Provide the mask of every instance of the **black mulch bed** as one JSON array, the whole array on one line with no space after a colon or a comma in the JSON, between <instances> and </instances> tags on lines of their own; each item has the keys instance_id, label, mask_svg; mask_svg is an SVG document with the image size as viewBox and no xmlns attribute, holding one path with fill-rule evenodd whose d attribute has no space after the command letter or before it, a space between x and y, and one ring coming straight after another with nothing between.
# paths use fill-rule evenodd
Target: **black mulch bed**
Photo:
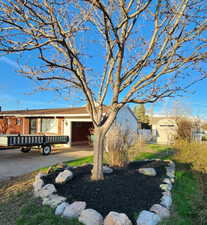
<instances>
[{"instance_id":1,"label":"black mulch bed","mask_svg":"<svg viewBox=\"0 0 207 225\"><path fill-rule=\"evenodd\" d=\"M101 181L92 181L90 180L92 165L87 165L71 169L74 174L74 178L65 184L61 185L54 182L58 172L55 172L43 178L46 184L51 183L55 185L58 194L67 198L67 202L71 203L74 201L85 201L87 204L87 208L92 208L101 213L104 217L111 211L115 211L120 213L124 213L134 222L140 210L148 210L153 204L160 203L161 193L159 186L166 173L165 169L166 163L154 161L150 162L139 161L130 163L126 168L114 168L113 174L105 175L105 179ZM157 175L153 177L140 174L136 170L142 167L152 167L156 169Z\"/></svg>"}]
</instances>

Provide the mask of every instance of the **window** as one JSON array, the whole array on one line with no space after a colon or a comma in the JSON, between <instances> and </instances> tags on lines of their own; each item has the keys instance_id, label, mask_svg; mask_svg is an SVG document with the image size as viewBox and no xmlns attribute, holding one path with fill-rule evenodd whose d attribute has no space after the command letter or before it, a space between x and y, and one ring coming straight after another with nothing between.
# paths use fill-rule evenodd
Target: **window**
<instances>
[{"instance_id":1,"label":"window","mask_svg":"<svg viewBox=\"0 0 207 225\"><path fill-rule=\"evenodd\" d=\"M45 118L41 120L41 132L55 132L55 119Z\"/></svg>"},{"instance_id":2,"label":"window","mask_svg":"<svg viewBox=\"0 0 207 225\"><path fill-rule=\"evenodd\" d=\"M32 117L29 121L29 133L31 134L35 134L37 131L37 119L33 118Z\"/></svg>"},{"instance_id":3,"label":"window","mask_svg":"<svg viewBox=\"0 0 207 225\"><path fill-rule=\"evenodd\" d=\"M7 124L10 125L11 125L11 119L9 118L5 119L7 120Z\"/></svg>"},{"instance_id":4,"label":"window","mask_svg":"<svg viewBox=\"0 0 207 225\"><path fill-rule=\"evenodd\" d=\"M21 125L21 120L22 119L18 118L16 120L16 125Z\"/></svg>"}]
</instances>

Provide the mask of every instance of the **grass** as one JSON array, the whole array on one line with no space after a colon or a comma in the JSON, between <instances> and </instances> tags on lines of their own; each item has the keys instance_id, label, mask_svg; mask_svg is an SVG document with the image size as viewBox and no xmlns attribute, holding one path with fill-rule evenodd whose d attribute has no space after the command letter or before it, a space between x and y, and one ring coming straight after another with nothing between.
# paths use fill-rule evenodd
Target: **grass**
<instances>
[{"instance_id":1,"label":"grass","mask_svg":"<svg viewBox=\"0 0 207 225\"><path fill-rule=\"evenodd\" d=\"M92 163L93 159L93 156L89 156L87 157L86 157L75 160L67 162L68 165L71 166L80 166L85 164Z\"/></svg>"},{"instance_id":2,"label":"grass","mask_svg":"<svg viewBox=\"0 0 207 225\"><path fill-rule=\"evenodd\" d=\"M201 174L196 171L192 171L192 165L183 161L183 154L180 159L181 154L175 154L174 150L168 146L148 145L148 148L153 151L147 151L140 154L135 158L138 160L146 158L154 158L171 159L176 162L176 181L173 187L172 198L173 196L173 206L171 210L172 213L169 219L164 220L158 225L207 225L207 214L206 197L205 193L201 191L199 179ZM195 143L193 143L193 147L195 147Z\"/></svg>"},{"instance_id":3,"label":"grass","mask_svg":"<svg viewBox=\"0 0 207 225\"><path fill-rule=\"evenodd\" d=\"M169 157L173 155L173 149L171 147L167 146L163 146L155 144L150 144L146 146L145 147L145 151L141 151L135 158L135 160L152 159L156 158L165 159L169 159Z\"/></svg>"},{"instance_id":4,"label":"grass","mask_svg":"<svg viewBox=\"0 0 207 225\"><path fill-rule=\"evenodd\" d=\"M22 208L20 212L21 216L19 217L18 218L16 224L19 225L82 225L82 223L79 223L77 219L69 219L63 218L59 216L54 215L54 210L51 208L47 206L37 207L37 205L33 202L28 205Z\"/></svg>"},{"instance_id":5,"label":"grass","mask_svg":"<svg viewBox=\"0 0 207 225\"><path fill-rule=\"evenodd\" d=\"M141 160L147 158L154 158L171 159L176 160L176 182L173 188L173 206L171 210L171 218L164 220L158 225L207 225L207 216L206 198L199 188L200 183L197 177L201 174L197 171L193 171L191 166L182 161L179 161L179 157L174 155L173 149L168 146L163 146L151 144L146 146L135 158L137 160ZM37 172L24 176L25 177L16 179L8 184L0 185L0 225L81 225L77 220L66 220L62 218L54 216L53 210L46 206L40 207L41 203L39 199L35 199L32 194L32 186L31 186L34 176ZM71 166L77 166L92 162L92 156L86 157L66 163ZM40 170L43 171L47 171L47 167Z\"/></svg>"},{"instance_id":6,"label":"grass","mask_svg":"<svg viewBox=\"0 0 207 225\"><path fill-rule=\"evenodd\" d=\"M180 170L178 169L176 173L176 182L173 188L173 205L172 214L170 218L161 222L159 225L192 225L199 224L194 220L198 220L195 217L196 210L195 209L196 205L195 207L196 198L200 198L200 194L201 193L197 192L198 188L197 183L195 178L192 174L192 172L188 171Z\"/></svg>"},{"instance_id":7,"label":"grass","mask_svg":"<svg viewBox=\"0 0 207 225\"><path fill-rule=\"evenodd\" d=\"M69 166L75 166L73 167L78 166L80 166L85 164L92 163L93 159L93 156L87 156L89 157L85 157L78 159L70 161L64 162L64 164L67 164ZM48 167L43 167L45 168L41 168L39 171L44 173L45 172L48 170Z\"/></svg>"}]
</instances>

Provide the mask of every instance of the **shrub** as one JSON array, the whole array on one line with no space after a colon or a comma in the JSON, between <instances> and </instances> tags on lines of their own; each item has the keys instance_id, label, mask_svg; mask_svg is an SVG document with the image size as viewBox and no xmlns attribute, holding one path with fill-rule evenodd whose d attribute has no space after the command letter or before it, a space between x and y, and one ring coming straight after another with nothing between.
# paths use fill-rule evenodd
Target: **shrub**
<instances>
[{"instance_id":1,"label":"shrub","mask_svg":"<svg viewBox=\"0 0 207 225\"><path fill-rule=\"evenodd\" d=\"M133 145L135 141L136 137L136 135L132 132L131 132L129 128L124 128L120 125L119 124L115 124L108 132L106 137L105 140L105 148L106 150L105 155L105 159L107 163L111 166L115 166L122 167L126 165L128 163L129 159L128 151L129 147Z\"/></svg>"},{"instance_id":2,"label":"shrub","mask_svg":"<svg viewBox=\"0 0 207 225\"><path fill-rule=\"evenodd\" d=\"M177 134L176 139L186 140L190 141L192 138L192 133L193 125L192 121L188 120L189 119L183 118L182 117L177 119L176 118L177 130Z\"/></svg>"}]
</instances>

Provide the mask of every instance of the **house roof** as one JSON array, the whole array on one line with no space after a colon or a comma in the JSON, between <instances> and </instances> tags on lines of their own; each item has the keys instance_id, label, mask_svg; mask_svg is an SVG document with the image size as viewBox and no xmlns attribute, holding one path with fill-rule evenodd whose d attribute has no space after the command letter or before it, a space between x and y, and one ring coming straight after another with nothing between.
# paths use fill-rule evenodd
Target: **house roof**
<instances>
[{"instance_id":1,"label":"house roof","mask_svg":"<svg viewBox=\"0 0 207 225\"><path fill-rule=\"evenodd\" d=\"M150 119L150 123L151 125L155 125L158 124L159 121L167 119L168 120L174 120L177 118L175 117L161 116L157 117L151 117Z\"/></svg>"},{"instance_id":2,"label":"house roof","mask_svg":"<svg viewBox=\"0 0 207 225\"><path fill-rule=\"evenodd\" d=\"M86 108L87 107L77 107L73 108L62 108L44 109L40 109L24 110L20 110L6 111L2 111L0 112L0 116L3 115L38 115L57 114L89 114Z\"/></svg>"},{"instance_id":3,"label":"house roof","mask_svg":"<svg viewBox=\"0 0 207 225\"><path fill-rule=\"evenodd\" d=\"M73 118L75 117L86 118L90 118L90 116L87 110L87 107L85 106L83 107L64 108L40 109L22 110L3 111L0 111L0 117L8 116L21 117L60 117L64 116L65 117L69 117ZM129 111L134 117L137 120L136 116L134 114L131 109L127 106L127 107ZM103 109L104 112L107 112L109 108L110 107L104 106Z\"/></svg>"},{"instance_id":4,"label":"house roof","mask_svg":"<svg viewBox=\"0 0 207 225\"><path fill-rule=\"evenodd\" d=\"M40 109L22 110L3 111L0 111L0 116L19 116L24 117L22 116L28 117L26 116L30 117L35 116L33 117L42 116L69 116L73 117L75 116L88 117L90 116L86 106L82 107L64 108ZM107 112L108 107L104 105L103 110L105 112Z\"/></svg>"}]
</instances>

